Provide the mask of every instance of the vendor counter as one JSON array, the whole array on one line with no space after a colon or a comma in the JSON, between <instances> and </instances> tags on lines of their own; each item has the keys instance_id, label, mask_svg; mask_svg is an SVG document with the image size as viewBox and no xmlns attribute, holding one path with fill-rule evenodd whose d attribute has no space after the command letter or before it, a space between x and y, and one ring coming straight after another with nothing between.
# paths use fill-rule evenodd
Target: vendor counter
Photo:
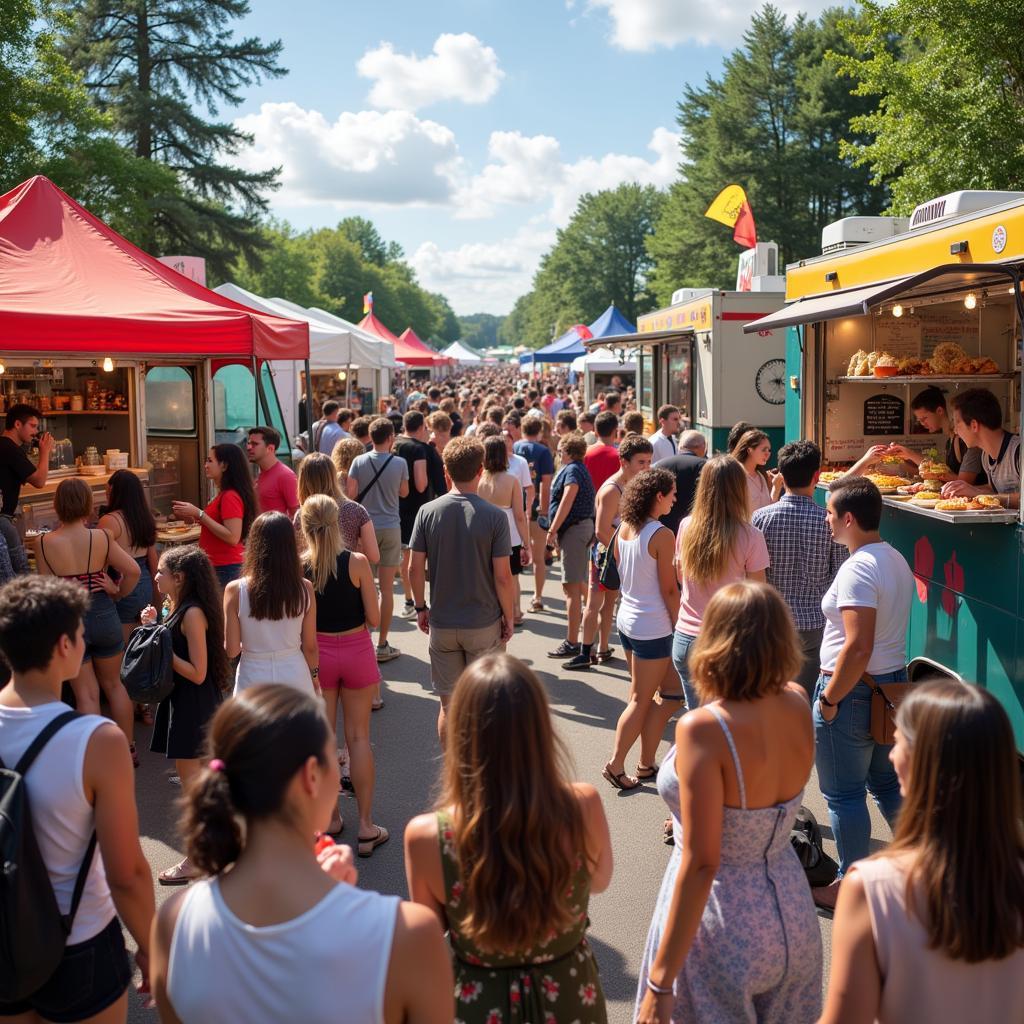
<instances>
[{"instance_id":1,"label":"vendor counter","mask_svg":"<svg viewBox=\"0 0 1024 1024\"><path fill-rule=\"evenodd\" d=\"M51 473L44 487L37 488L27 484L22 487L19 505L22 516L19 521L23 530L53 529L59 524L53 505L55 492L61 481L77 475L88 483L93 493L94 509L98 511L99 507L106 502L106 485L113 473L113 471L92 475L82 475L67 472ZM147 469L130 467L129 470L141 479L149 501L149 487L150 475Z\"/></svg>"}]
</instances>

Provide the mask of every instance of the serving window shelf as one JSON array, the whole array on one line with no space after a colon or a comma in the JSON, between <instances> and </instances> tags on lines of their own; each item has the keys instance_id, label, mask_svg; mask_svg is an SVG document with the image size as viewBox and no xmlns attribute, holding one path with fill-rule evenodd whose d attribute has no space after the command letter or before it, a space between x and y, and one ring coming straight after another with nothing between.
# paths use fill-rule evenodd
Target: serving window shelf
<instances>
[{"instance_id":1,"label":"serving window shelf","mask_svg":"<svg viewBox=\"0 0 1024 1024\"><path fill-rule=\"evenodd\" d=\"M895 507L903 511L929 518L955 524L988 525L999 524L1013 524L1019 522L1019 511L1012 509L1006 509L999 511L967 511L961 512L943 511L916 505L910 502L896 500L890 496L883 496L883 503L891 508Z\"/></svg>"},{"instance_id":2,"label":"serving window shelf","mask_svg":"<svg viewBox=\"0 0 1024 1024\"><path fill-rule=\"evenodd\" d=\"M961 384L977 382L981 383L999 380L1011 380L1017 377L1017 373L1000 373L998 374L976 374L943 376L939 375L898 375L885 377L867 376L841 376L834 379L839 383L855 383L877 385L886 385L950 383Z\"/></svg>"}]
</instances>

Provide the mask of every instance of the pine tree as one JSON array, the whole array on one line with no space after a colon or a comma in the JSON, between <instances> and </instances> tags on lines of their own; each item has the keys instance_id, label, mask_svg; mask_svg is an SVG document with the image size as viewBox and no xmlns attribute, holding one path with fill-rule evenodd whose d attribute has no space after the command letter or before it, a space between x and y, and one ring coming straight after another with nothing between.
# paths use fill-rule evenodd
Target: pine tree
<instances>
[{"instance_id":1,"label":"pine tree","mask_svg":"<svg viewBox=\"0 0 1024 1024\"><path fill-rule=\"evenodd\" d=\"M75 18L62 39L63 52L82 75L99 109L110 113L115 131L138 158L163 164L174 172L181 187L178 192L157 188L145 196L150 217L133 234L147 251L178 252L206 257L215 272L225 272L233 256L240 252L251 257L265 245L265 237L255 218L267 210L266 192L276 186L278 169L249 172L229 162L251 139L229 122L217 119L222 108L239 105L243 87L287 73L278 64L281 42L265 43L251 36L235 42L230 22L249 13L247 0L67 0L66 7Z\"/></svg>"}]
</instances>

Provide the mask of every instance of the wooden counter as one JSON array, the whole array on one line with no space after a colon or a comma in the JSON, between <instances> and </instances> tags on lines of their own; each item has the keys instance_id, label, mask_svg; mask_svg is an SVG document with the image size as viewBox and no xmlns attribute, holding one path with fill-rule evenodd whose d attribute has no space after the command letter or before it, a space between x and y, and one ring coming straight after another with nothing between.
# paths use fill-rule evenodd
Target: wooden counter
<instances>
[{"instance_id":1,"label":"wooden counter","mask_svg":"<svg viewBox=\"0 0 1024 1024\"><path fill-rule=\"evenodd\" d=\"M101 474L91 475L85 475L74 473L67 473L57 476L51 474L46 483L40 489L28 484L23 484L20 499L21 503L34 503L37 499L47 496L52 496L61 481L74 476L79 476L87 482L94 490L98 487L104 487L114 472L105 472ZM149 469L128 467L130 472L141 478L144 483L149 483Z\"/></svg>"},{"instance_id":2,"label":"wooden counter","mask_svg":"<svg viewBox=\"0 0 1024 1024\"><path fill-rule=\"evenodd\" d=\"M50 476L43 487L37 488L28 484L22 486L18 508L25 513L19 521L23 529L55 528L58 523L53 507L53 501L56 490L61 481L76 476L88 483L93 493L94 505L96 511L106 500L105 487L113 473L104 472L96 475L87 475L67 473L57 476ZM140 478L149 502L149 469L129 467L130 471Z\"/></svg>"}]
</instances>

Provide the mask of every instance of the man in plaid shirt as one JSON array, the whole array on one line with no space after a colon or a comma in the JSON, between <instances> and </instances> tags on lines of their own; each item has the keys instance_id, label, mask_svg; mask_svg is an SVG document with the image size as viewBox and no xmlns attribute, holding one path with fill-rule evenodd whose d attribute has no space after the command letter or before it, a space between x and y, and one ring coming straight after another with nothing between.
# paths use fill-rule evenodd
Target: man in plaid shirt
<instances>
[{"instance_id":1,"label":"man in plaid shirt","mask_svg":"<svg viewBox=\"0 0 1024 1024\"><path fill-rule=\"evenodd\" d=\"M771 561L766 573L767 581L777 588L791 609L799 635L804 661L797 679L811 698L820 668L819 656L824 624L821 602L849 551L842 545L835 543L825 517L825 509L814 502L813 493L819 477L821 462L821 451L814 442L803 440L784 445L778 452L778 464L786 489L779 501L756 511L751 521L764 535Z\"/></svg>"}]
</instances>

